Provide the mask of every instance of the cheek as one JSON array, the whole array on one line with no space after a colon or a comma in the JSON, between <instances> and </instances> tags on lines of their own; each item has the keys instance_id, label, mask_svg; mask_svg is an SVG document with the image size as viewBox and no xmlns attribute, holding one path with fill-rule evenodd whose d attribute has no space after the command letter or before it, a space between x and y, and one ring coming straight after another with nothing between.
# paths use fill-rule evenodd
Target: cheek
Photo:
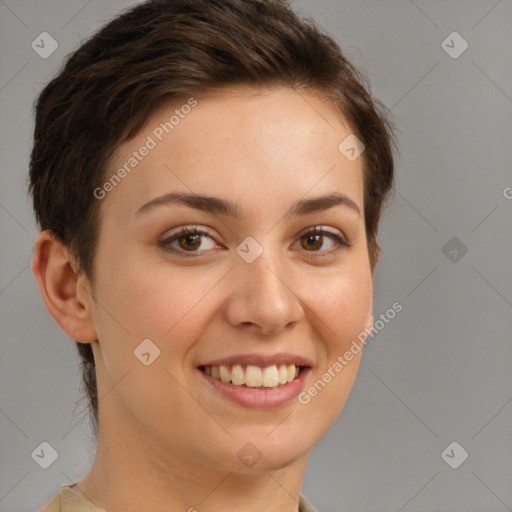
<instances>
[{"instance_id":1,"label":"cheek","mask_svg":"<svg viewBox=\"0 0 512 512\"><path fill-rule=\"evenodd\" d=\"M323 279L315 287L314 294L311 287L307 290L308 300L315 312L321 319L323 323L330 356L333 350L339 351L348 343L355 339L360 332L364 331L368 316L371 316L373 297L372 277L369 269L362 266L347 268L329 278Z\"/></svg>"},{"instance_id":2,"label":"cheek","mask_svg":"<svg viewBox=\"0 0 512 512\"><path fill-rule=\"evenodd\" d=\"M181 269L174 270L168 265L152 262L135 257L131 258L125 255L118 265L111 267L105 274L105 284L101 293L106 299L113 309L124 321L128 330L139 336L161 338L171 330L178 326L180 321L188 314L212 285L214 280L205 273L204 278L191 280L187 270Z\"/></svg>"},{"instance_id":3,"label":"cheek","mask_svg":"<svg viewBox=\"0 0 512 512\"><path fill-rule=\"evenodd\" d=\"M317 288L311 304L313 311L317 317L315 323L322 334L322 344L318 347L322 352L317 354L319 365L308 385L315 387L311 391L311 401L315 403L316 410L321 411L326 424L334 420L341 410L350 392L357 374L363 349L360 336L364 331L372 311L373 290L371 272L365 265L351 267L331 279L322 281L322 286Z\"/></svg>"},{"instance_id":4,"label":"cheek","mask_svg":"<svg viewBox=\"0 0 512 512\"><path fill-rule=\"evenodd\" d=\"M204 311L202 299L219 279L205 272L204 277L192 280L185 269L173 271L161 264L134 261L125 255L118 265L106 266L97 291L97 322L104 365L105 387L110 388L123 379L122 385L116 387L116 393L111 396L112 404L118 398L120 404L129 409L135 417L153 418L155 409L165 404L169 411L178 410L187 411L188 395L182 392L177 382L183 382L187 352L204 330L201 315ZM152 362L146 366L137 357L148 351ZM168 417L169 424L176 423L176 417ZM159 409L160 420L164 419L165 411ZM147 429L151 427L148 419Z\"/></svg>"},{"instance_id":5,"label":"cheek","mask_svg":"<svg viewBox=\"0 0 512 512\"><path fill-rule=\"evenodd\" d=\"M163 263L134 262L125 257L120 265L111 268L105 273L104 286L97 292L103 307L98 308L101 335L105 346L105 358L111 362L111 369L116 375L134 365L138 368L138 362L133 355L144 339L150 339L160 352L152 366L160 369L184 367L187 363L186 357L189 350L205 330L205 323L208 316L208 300L215 296L215 287L222 275L205 269L202 273L196 268L193 273L186 269L173 269ZM118 361L122 364L117 369L113 369L114 361ZM124 358L118 358L123 352Z\"/></svg>"}]
</instances>

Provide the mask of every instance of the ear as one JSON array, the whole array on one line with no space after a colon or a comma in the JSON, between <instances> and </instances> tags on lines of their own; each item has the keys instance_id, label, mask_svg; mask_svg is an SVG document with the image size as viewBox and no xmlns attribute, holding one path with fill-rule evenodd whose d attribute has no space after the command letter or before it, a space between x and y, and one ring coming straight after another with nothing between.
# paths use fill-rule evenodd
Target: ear
<instances>
[{"instance_id":1,"label":"ear","mask_svg":"<svg viewBox=\"0 0 512 512\"><path fill-rule=\"evenodd\" d=\"M70 251L58 240L51 230L44 230L37 236L32 265L32 270L36 279L44 302L48 310L63 330L74 340L85 343L89 343L97 340L97 335L92 321L93 301L89 282L83 274L77 277L78 266L71 255Z\"/></svg>"}]
</instances>

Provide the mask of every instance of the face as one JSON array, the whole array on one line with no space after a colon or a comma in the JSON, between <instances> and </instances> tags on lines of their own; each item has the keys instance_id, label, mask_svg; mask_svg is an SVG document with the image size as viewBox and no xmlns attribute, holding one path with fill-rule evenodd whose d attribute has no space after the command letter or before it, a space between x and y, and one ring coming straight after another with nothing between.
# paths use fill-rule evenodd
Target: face
<instances>
[{"instance_id":1,"label":"face","mask_svg":"<svg viewBox=\"0 0 512 512\"><path fill-rule=\"evenodd\" d=\"M372 282L364 223L362 158L348 160L337 147L352 131L330 103L311 93L298 93L288 88L257 89L240 86L177 102L163 103L136 137L119 147L110 163L106 181L115 174L119 176L99 192L101 224L96 260L92 322L99 341L94 346L100 395L110 390L100 402L100 426L132 441L143 438L145 449L164 465L178 459L194 465L238 472L251 471L246 455L260 457L254 471L285 467L306 454L336 419L350 393L362 354L353 350L350 362L344 357L360 333L371 326ZM230 378L243 385L226 382Z\"/></svg>"}]
</instances>

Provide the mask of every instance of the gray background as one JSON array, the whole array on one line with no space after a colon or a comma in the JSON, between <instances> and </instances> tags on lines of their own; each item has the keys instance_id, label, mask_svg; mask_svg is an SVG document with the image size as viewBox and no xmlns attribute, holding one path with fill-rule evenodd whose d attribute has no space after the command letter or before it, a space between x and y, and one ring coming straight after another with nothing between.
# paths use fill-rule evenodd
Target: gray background
<instances>
[{"instance_id":1,"label":"gray background","mask_svg":"<svg viewBox=\"0 0 512 512\"><path fill-rule=\"evenodd\" d=\"M321 512L348 511L431 511L498 512L512 509L512 198L512 69L512 4L510 0L453 1L399 0L360 1L296 0L297 10L311 15L341 42L348 56L368 73L374 94L391 108L398 124L402 157L397 163L397 192L382 220L380 238L384 250L375 277L374 318L398 300L404 308L368 343L351 396L334 426L313 449L302 491ZM89 469L94 457L86 415L73 405L80 394L80 375L74 343L63 333L46 310L29 266L37 230L24 188L33 127L31 107L37 93L58 69L64 56L102 24L134 2L89 0L55 1L4 0L0 2L0 59L1 165L0 210L1 241L0 292L1 323L0 512L34 512L56 493L60 485L79 480ZM42 31L50 32L60 46L48 59L42 59L30 46ZM42 469L30 455L45 440L58 451L58 459L47 469ZM470 456L455 470L446 463L440 453L455 440ZM453 59L440 44L455 30L470 44L465 52ZM448 40L452 53L461 50L460 40ZM457 446L447 460L458 461L462 449Z\"/></svg>"}]
</instances>

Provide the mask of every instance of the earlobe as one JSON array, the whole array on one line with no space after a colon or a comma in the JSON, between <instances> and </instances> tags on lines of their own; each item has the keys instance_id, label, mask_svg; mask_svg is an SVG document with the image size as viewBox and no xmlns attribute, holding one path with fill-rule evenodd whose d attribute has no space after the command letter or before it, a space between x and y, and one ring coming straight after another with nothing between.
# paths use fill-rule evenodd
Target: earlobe
<instances>
[{"instance_id":1,"label":"earlobe","mask_svg":"<svg viewBox=\"0 0 512 512\"><path fill-rule=\"evenodd\" d=\"M92 319L92 312L93 302L90 291L86 287L86 279L77 277L77 267L69 251L56 237L50 230L44 230L37 237L32 264L32 270L36 279L44 302L48 310L63 330L73 339L84 343L88 343L98 340Z\"/></svg>"}]
</instances>

